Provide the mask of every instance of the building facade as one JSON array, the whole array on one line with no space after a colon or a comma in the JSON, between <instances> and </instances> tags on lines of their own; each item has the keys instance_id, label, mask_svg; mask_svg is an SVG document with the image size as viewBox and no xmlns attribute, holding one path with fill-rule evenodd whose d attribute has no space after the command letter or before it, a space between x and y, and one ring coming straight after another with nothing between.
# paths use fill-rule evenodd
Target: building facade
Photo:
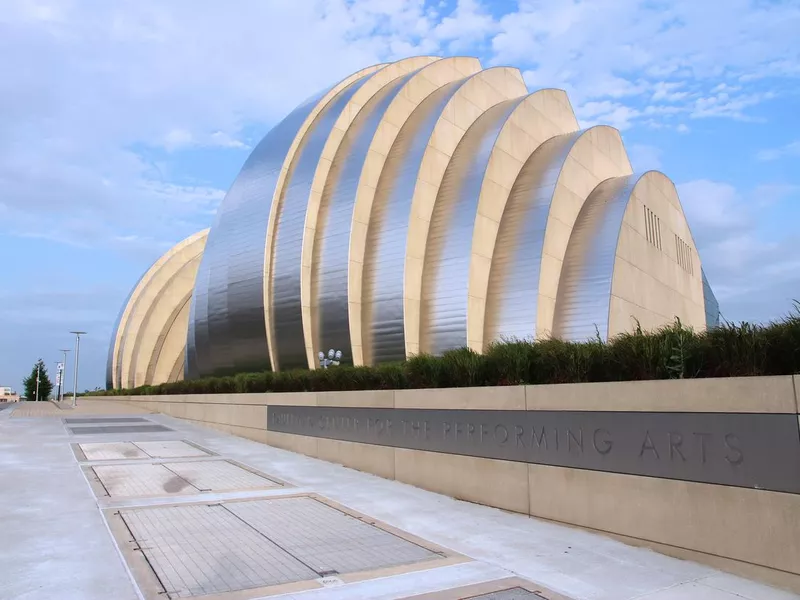
<instances>
[{"instance_id":1,"label":"building facade","mask_svg":"<svg viewBox=\"0 0 800 600\"><path fill-rule=\"evenodd\" d=\"M415 57L363 69L304 102L273 128L254 149L221 204L210 228L181 242L155 263L136 285L123 308L109 348L108 387L126 387L243 371L315 368L319 350L341 349L346 363L371 365L466 346L481 353L493 341L511 338L607 339L637 326L651 330L679 318L685 324L702 330L719 315L674 184L660 171L634 172L618 131L604 125L581 130L565 92L553 88L529 92L517 68L483 68L475 57Z\"/></svg>"},{"instance_id":2,"label":"building facade","mask_svg":"<svg viewBox=\"0 0 800 600\"><path fill-rule=\"evenodd\" d=\"M10 403L19 402L20 396L9 386L0 386L0 403Z\"/></svg>"}]
</instances>

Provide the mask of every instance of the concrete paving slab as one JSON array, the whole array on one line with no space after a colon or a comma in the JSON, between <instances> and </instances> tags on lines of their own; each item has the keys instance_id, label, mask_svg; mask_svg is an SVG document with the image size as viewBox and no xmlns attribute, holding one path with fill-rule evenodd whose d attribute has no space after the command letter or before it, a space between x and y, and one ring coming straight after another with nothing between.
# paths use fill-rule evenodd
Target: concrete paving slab
<instances>
[{"instance_id":1,"label":"concrete paving slab","mask_svg":"<svg viewBox=\"0 0 800 600\"><path fill-rule=\"evenodd\" d=\"M140 600L140 595L129 577L127 567L106 527L105 521L69 446L68 437L59 419L11 419L0 422L0 536L0 598L32 600Z\"/></svg>"},{"instance_id":2,"label":"concrete paving slab","mask_svg":"<svg viewBox=\"0 0 800 600\"><path fill-rule=\"evenodd\" d=\"M436 592L416 595L405 600L462 600L466 599L475 600L570 600L564 596L543 587L543 586L515 577L492 581Z\"/></svg>"},{"instance_id":3,"label":"concrete paving slab","mask_svg":"<svg viewBox=\"0 0 800 600\"><path fill-rule=\"evenodd\" d=\"M106 496L113 498L154 497L178 494L195 494L207 492L215 492L268 489L281 486L281 482L275 481L225 460L204 460L200 461L166 462L141 464L132 463L95 465L87 468L89 472L94 474L101 487L97 489L99 497Z\"/></svg>"},{"instance_id":4,"label":"concrete paving slab","mask_svg":"<svg viewBox=\"0 0 800 600\"><path fill-rule=\"evenodd\" d=\"M132 443L128 442L108 442L104 443L83 443L78 445L87 460L93 461L108 460L119 460L132 459L151 458L148 454Z\"/></svg>"},{"instance_id":5,"label":"concrete paving slab","mask_svg":"<svg viewBox=\"0 0 800 600\"><path fill-rule=\"evenodd\" d=\"M250 489L262 489L275 487L281 484L226 461L192 461L194 462L164 463L163 466L184 479L201 491L228 491Z\"/></svg>"},{"instance_id":6,"label":"concrete paving slab","mask_svg":"<svg viewBox=\"0 0 800 600\"><path fill-rule=\"evenodd\" d=\"M153 441L149 442L137 442L134 444L152 458L176 458L209 456L209 453L199 448L184 441Z\"/></svg>"},{"instance_id":7,"label":"concrete paving slab","mask_svg":"<svg viewBox=\"0 0 800 600\"><path fill-rule=\"evenodd\" d=\"M199 489L183 478L163 465L157 464L130 464L126 465L111 465L95 466L91 468L101 483L109 497L126 497L157 496L175 494L199 493Z\"/></svg>"}]
</instances>

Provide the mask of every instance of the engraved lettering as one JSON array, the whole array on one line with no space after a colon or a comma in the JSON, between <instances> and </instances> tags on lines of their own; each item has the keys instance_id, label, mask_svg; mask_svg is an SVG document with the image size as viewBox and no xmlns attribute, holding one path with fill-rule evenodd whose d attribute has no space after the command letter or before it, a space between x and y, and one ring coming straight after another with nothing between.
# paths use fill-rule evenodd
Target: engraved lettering
<instances>
[{"instance_id":1,"label":"engraved lettering","mask_svg":"<svg viewBox=\"0 0 800 600\"><path fill-rule=\"evenodd\" d=\"M754 414L675 413L652 411L610 413L603 411L566 410L562 412L546 410L514 411L425 408L330 407L278 406L267 407L269 430L297 436L306 436L503 460L558 466L567 469L589 468L603 472L624 473L645 477L667 478L718 485L730 485L792 493L798 490L796 477L798 439L780 419Z\"/></svg>"},{"instance_id":2,"label":"engraved lettering","mask_svg":"<svg viewBox=\"0 0 800 600\"><path fill-rule=\"evenodd\" d=\"M680 455L681 460L685 462L685 456L681 453L680 447L683 442L683 438L681 434L673 432L668 432L668 438L669 446L670 460L673 460L675 454Z\"/></svg>"},{"instance_id":3,"label":"engraved lettering","mask_svg":"<svg viewBox=\"0 0 800 600\"><path fill-rule=\"evenodd\" d=\"M536 429L533 425L531 433L531 446L536 445L539 449L543 443L545 450L549 447L548 446L546 435L546 430L544 426L543 426L541 431L541 435L537 438L536 433Z\"/></svg>"},{"instance_id":4,"label":"engraved lettering","mask_svg":"<svg viewBox=\"0 0 800 600\"><path fill-rule=\"evenodd\" d=\"M701 433L695 432L692 434L697 437L700 441L701 463L704 464L706 463L706 440L712 437L711 433L699 432Z\"/></svg>"},{"instance_id":5,"label":"engraved lettering","mask_svg":"<svg viewBox=\"0 0 800 600\"><path fill-rule=\"evenodd\" d=\"M651 450L655 456L656 459L660 459L659 455L655 446L651 438L648 430L646 433L642 446L640 450L639 457L641 458L646 450Z\"/></svg>"},{"instance_id":6,"label":"engraved lettering","mask_svg":"<svg viewBox=\"0 0 800 600\"><path fill-rule=\"evenodd\" d=\"M520 425L515 425L515 430L516 446L520 446L525 447L524 439L523 438L524 432L524 428Z\"/></svg>"},{"instance_id":7,"label":"engraved lettering","mask_svg":"<svg viewBox=\"0 0 800 600\"><path fill-rule=\"evenodd\" d=\"M604 455L608 454L612 450L613 444L610 432L602 428L594 430L593 437L593 444L594 448L599 454ZM602 433L607 439L598 440L598 434Z\"/></svg>"},{"instance_id":8,"label":"engraved lettering","mask_svg":"<svg viewBox=\"0 0 800 600\"><path fill-rule=\"evenodd\" d=\"M578 431L578 436L576 437L571 429L567 429L568 443L568 450L569 452L572 448L573 439L579 449L582 454L583 450L583 436L582 427Z\"/></svg>"},{"instance_id":9,"label":"engraved lettering","mask_svg":"<svg viewBox=\"0 0 800 600\"><path fill-rule=\"evenodd\" d=\"M502 424L497 424L494 429L495 440L499 437L498 435L498 431L501 431L503 436L502 439L498 440L501 445L506 443L508 439L509 435L508 429Z\"/></svg>"},{"instance_id":10,"label":"engraved lettering","mask_svg":"<svg viewBox=\"0 0 800 600\"><path fill-rule=\"evenodd\" d=\"M724 441L726 448L732 453L732 457L730 454L726 455L726 460L732 465L737 466L743 462L743 454L740 448L740 442L737 436L733 433L729 433L724 436Z\"/></svg>"}]
</instances>

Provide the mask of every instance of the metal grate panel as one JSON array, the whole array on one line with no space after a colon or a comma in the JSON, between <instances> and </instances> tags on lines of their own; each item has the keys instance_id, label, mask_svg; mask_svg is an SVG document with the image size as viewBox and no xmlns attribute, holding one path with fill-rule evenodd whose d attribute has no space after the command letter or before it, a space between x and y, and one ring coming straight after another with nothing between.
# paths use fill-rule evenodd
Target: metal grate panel
<instances>
[{"instance_id":1,"label":"metal grate panel","mask_svg":"<svg viewBox=\"0 0 800 600\"><path fill-rule=\"evenodd\" d=\"M124 509L119 512L141 550L171 598L221 593L315 579L336 574L376 569L440 558L437 554L311 498L296 497L273 500L253 500L220 504Z\"/></svg>"},{"instance_id":2,"label":"metal grate panel","mask_svg":"<svg viewBox=\"0 0 800 600\"><path fill-rule=\"evenodd\" d=\"M68 428L73 435L85 435L123 433L152 433L174 431L162 425L119 425L117 426L77 426Z\"/></svg>"},{"instance_id":3,"label":"metal grate panel","mask_svg":"<svg viewBox=\"0 0 800 600\"><path fill-rule=\"evenodd\" d=\"M84 424L107 423L134 423L143 422L147 423L151 422L147 419L139 417L87 417L83 418L65 418L64 422L68 424Z\"/></svg>"},{"instance_id":4,"label":"metal grate panel","mask_svg":"<svg viewBox=\"0 0 800 600\"><path fill-rule=\"evenodd\" d=\"M220 505L169 507L141 510L122 510L121 514L170 598L180 598L267 586L317 578L318 574L281 549Z\"/></svg>"},{"instance_id":5,"label":"metal grate panel","mask_svg":"<svg viewBox=\"0 0 800 600\"><path fill-rule=\"evenodd\" d=\"M546 600L545 597L520 587L515 587L504 590L476 596L471 596L464 600Z\"/></svg>"},{"instance_id":6,"label":"metal grate panel","mask_svg":"<svg viewBox=\"0 0 800 600\"><path fill-rule=\"evenodd\" d=\"M425 561L440 557L431 551L357 519L312 498L301 497L240 502L228 504L227 509L319 573L350 573Z\"/></svg>"}]
</instances>

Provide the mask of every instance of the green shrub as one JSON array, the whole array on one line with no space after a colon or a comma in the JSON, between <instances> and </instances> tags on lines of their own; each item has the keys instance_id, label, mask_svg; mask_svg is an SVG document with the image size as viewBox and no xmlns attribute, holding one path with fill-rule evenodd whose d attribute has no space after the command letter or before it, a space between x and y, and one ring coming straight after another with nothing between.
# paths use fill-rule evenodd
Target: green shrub
<instances>
[{"instance_id":1,"label":"green shrub","mask_svg":"<svg viewBox=\"0 0 800 600\"><path fill-rule=\"evenodd\" d=\"M445 352L442 356L418 355L406 361L371 367L338 366L327 369L248 373L183 381L153 386L93 393L100 395L138 395L285 392L493 386L711 377L720 377L794 374L800 372L800 304L795 302L793 310L781 320L764 325L723 323L720 327L699 333L683 325L679 320L654 332L644 333L638 325L635 330L605 342L600 337L580 343L557 340L503 340L491 345L483 355L464 348Z\"/></svg>"}]
</instances>

